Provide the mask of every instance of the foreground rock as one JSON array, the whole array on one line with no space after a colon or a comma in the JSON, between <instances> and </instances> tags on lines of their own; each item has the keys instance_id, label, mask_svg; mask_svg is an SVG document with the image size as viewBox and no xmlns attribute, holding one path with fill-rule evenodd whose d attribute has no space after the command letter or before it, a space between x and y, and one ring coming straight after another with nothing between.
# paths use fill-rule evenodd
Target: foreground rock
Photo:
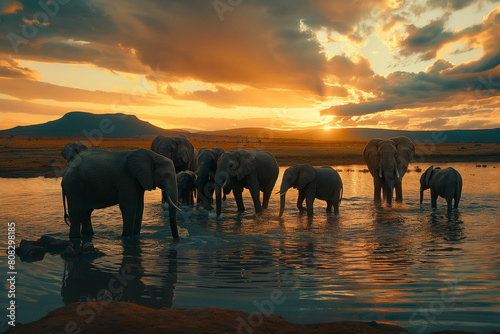
<instances>
[{"instance_id":1,"label":"foreground rock","mask_svg":"<svg viewBox=\"0 0 500 334\"><path fill-rule=\"evenodd\" d=\"M70 241L58 239L47 235L44 235L36 241L21 240L20 245L16 249L16 253L23 262L34 262L42 260L47 252L51 254L60 254L64 259L69 260L78 257L82 257L90 259L93 259L105 256L105 254L95 248L93 244L89 242L83 244L83 245L72 243Z\"/></svg>"},{"instance_id":2,"label":"foreground rock","mask_svg":"<svg viewBox=\"0 0 500 334\"><path fill-rule=\"evenodd\" d=\"M398 326L373 322L363 322L349 321L303 325L290 323L283 317L275 315L268 316L256 313L247 313L235 310L223 309L178 309L172 308L154 309L131 303L117 302L109 303L89 303L83 306L79 303L74 303L51 312L39 321L23 325L18 325L7 332L8 333L121 333L248 333L256 334L265 333L353 333L379 334L386 333L402 334L409 332ZM79 306L80 313L76 312ZM89 311L94 309L94 313Z\"/></svg>"}]
</instances>

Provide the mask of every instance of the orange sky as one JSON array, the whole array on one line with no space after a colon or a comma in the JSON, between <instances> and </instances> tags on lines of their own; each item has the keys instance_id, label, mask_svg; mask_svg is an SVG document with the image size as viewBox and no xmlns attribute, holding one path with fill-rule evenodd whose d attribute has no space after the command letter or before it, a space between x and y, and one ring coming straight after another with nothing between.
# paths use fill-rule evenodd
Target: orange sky
<instances>
[{"instance_id":1,"label":"orange sky","mask_svg":"<svg viewBox=\"0 0 500 334\"><path fill-rule=\"evenodd\" d=\"M399 129L424 129L489 128L500 127L499 97L500 77L500 0L440 0L400 1L396 0L326 1L255 0L251 1L205 0L180 1L166 0L133 1L89 0L76 1L58 0L2 0L0 4L0 129L49 121L75 110L99 113L126 112L164 128L187 128L197 130L211 130L244 127L267 127L281 129L347 127L369 127Z\"/></svg>"}]
</instances>

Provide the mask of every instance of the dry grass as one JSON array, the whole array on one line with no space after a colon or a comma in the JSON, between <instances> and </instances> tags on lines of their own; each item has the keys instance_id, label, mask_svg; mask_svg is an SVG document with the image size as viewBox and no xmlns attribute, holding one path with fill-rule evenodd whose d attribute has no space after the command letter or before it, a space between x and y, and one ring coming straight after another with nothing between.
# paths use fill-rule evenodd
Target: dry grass
<instances>
[{"instance_id":1,"label":"dry grass","mask_svg":"<svg viewBox=\"0 0 500 334\"><path fill-rule=\"evenodd\" d=\"M251 139L245 140L235 137L217 137L209 138L205 137L194 137L191 141L196 148L207 147L223 147L226 151L234 149L264 149L272 153L276 158L280 166L287 166L302 163L309 163L313 165L330 165L363 164L362 153L366 142L329 142L277 139ZM33 177L40 176L53 177L62 173L67 165L60 152L69 139L42 139L38 140L16 139L0 139L0 177ZM500 161L500 144L438 144L432 145L416 144L417 154L416 162L487 162ZM117 140L111 139L102 141L97 147L105 147L113 151L127 150L139 148L150 148L151 140Z\"/></svg>"}]
</instances>

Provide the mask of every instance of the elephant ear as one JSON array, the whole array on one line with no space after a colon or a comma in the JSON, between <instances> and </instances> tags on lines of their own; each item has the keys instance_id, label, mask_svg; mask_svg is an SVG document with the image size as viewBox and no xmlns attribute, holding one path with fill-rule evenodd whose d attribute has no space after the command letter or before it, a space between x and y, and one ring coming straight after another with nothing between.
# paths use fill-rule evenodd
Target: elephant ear
<instances>
[{"instance_id":1,"label":"elephant ear","mask_svg":"<svg viewBox=\"0 0 500 334\"><path fill-rule=\"evenodd\" d=\"M155 152L158 152L158 146L165 137L162 135L158 135L153 141L151 145L151 150Z\"/></svg>"},{"instance_id":2,"label":"elephant ear","mask_svg":"<svg viewBox=\"0 0 500 334\"><path fill-rule=\"evenodd\" d=\"M61 152L61 154L69 163L69 157L71 153L73 150L73 148L72 148L75 144L72 142L68 142L64 147Z\"/></svg>"},{"instance_id":3,"label":"elephant ear","mask_svg":"<svg viewBox=\"0 0 500 334\"><path fill-rule=\"evenodd\" d=\"M188 163L189 159L189 153L187 148L182 148L178 151L178 155L180 158L184 163Z\"/></svg>"},{"instance_id":4,"label":"elephant ear","mask_svg":"<svg viewBox=\"0 0 500 334\"><path fill-rule=\"evenodd\" d=\"M154 190L155 188L153 179L154 163L154 159L150 153L146 149L140 149L130 153L126 160L126 168L128 172L138 180L142 187L146 190Z\"/></svg>"},{"instance_id":5,"label":"elephant ear","mask_svg":"<svg viewBox=\"0 0 500 334\"><path fill-rule=\"evenodd\" d=\"M425 182L426 188L429 188L430 186L429 184L433 169L433 166L431 166L424 172L423 177L425 177Z\"/></svg>"},{"instance_id":6,"label":"elephant ear","mask_svg":"<svg viewBox=\"0 0 500 334\"><path fill-rule=\"evenodd\" d=\"M414 159L415 153L415 148L413 142L408 138L404 136L399 136L391 139L395 144L398 152L397 159L397 166L402 176L406 173L408 166L409 162Z\"/></svg>"},{"instance_id":7,"label":"elephant ear","mask_svg":"<svg viewBox=\"0 0 500 334\"><path fill-rule=\"evenodd\" d=\"M317 175L317 173L316 169L312 166L308 164L305 164L300 167L299 171L299 175L297 183L297 189L300 190L304 189L310 182L312 182Z\"/></svg>"},{"instance_id":8,"label":"elephant ear","mask_svg":"<svg viewBox=\"0 0 500 334\"><path fill-rule=\"evenodd\" d=\"M365 147L363 153L363 157L373 177L378 177L380 166L380 158L378 154L378 149L380 144L384 140L376 138L370 140Z\"/></svg>"},{"instance_id":9,"label":"elephant ear","mask_svg":"<svg viewBox=\"0 0 500 334\"><path fill-rule=\"evenodd\" d=\"M240 150L236 152L237 159L239 164L238 168L236 171L236 175L238 179L240 181L246 176L255 170L257 166L257 163L254 155L253 155L249 152L244 150Z\"/></svg>"}]
</instances>

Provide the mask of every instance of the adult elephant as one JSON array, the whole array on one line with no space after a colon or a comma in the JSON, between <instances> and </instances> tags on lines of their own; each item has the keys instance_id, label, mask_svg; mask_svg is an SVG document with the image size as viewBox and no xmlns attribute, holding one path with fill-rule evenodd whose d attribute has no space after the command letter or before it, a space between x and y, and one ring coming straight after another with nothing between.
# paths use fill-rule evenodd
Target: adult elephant
<instances>
[{"instance_id":1,"label":"adult elephant","mask_svg":"<svg viewBox=\"0 0 500 334\"><path fill-rule=\"evenodd\" d=\"M154 139L151 145L151 150L172 160L175 167L176 173L187 170L195 172L197 168L197 151L184 134L181 134L176 137L167 137L160 135Z\"/></svg>"},{"instance_id":2,"label":"adult elephant","mask_svg":"<svg viewBox=\"0 0 500 334\"><path fill-rule=\"evenodd\" d=\"M141 149L132 151L111 152L102 150L89 150L79 153L68 167L61 182L64 208L64 219L70 221L70 238L77 238L81 236L80 232L84 234L93 234L91 219L91 213L95 210L119 204L123 220L123 237L139 234L141 229L144 205L144 190L152 190L158 187L162 189L170 203L169 207L170 225L173 237L178 238L176 213L177 191L176 175L172 161L149 150ZM66 213L66 199L67 197L68 213Z\"/></svg>"},{"instance_id":3,"label":"adult elephant","mask_svg":"<svg viewBox=\"0 0 500 334\"><path fill-rule=\"evenodd\" d=\"M408 165L415 155L415 148L413 142L408 138L404 136L400 136L389 140L375 139L370 140L365 147L363 155L365 161L373 178L374 184L374 201L375 205L381 205L381 191L382 189L388 207L392 206L393 189L396 188L396 202L403 202L402 189L402 179L408 169Z\"/></svg>"},{"instance_id":4,"label":"adult elephant","mask_svg":"<svg viewBox=\"0 0 500 334\"><path fill-rule=\"evenodd\" d=\"M213 199L215 176L217 168L217 162L224 152L226 151L221 147L209 149L205 148L201 148L198 153L198 168L196 172L197 176L196 182L197 192L197 203L205 206L213 204Z\"/></svg>"},{"instance_id":5,"label":"adult elephant","mask_svg":"<svg viewBox=\"0 0 500 334\"><path fill-rule=\"evenodd\" d=\"M303 203L306 199L307 215L313 215L313 203L316 198L327 201L327 212L331 212L333 206L335 215L339 213L339 206L342 196L343 190L343 186L341 178L337 171L330 167L314 167L308 164L303 164L290 167L285 170L282 180L280 191L280 211L279 216L281 217L284 211L286 193L290 187L297 188L299 192L297 206L300 212L305 211Z\"/></svg>"},{"instance_id":6,"label":"adult elephant","mask_svg":"<svg viewBox=\"0 0 500 334\"><path fill-rule=\"evenodd\" d=\"M242 190L245 188L250 190L256 213L258 213L267 208L272 191L278 177L279 171L278 165L273 155L266 151L262 150L244 151L246 150L240 150L236 151L230 151L222 155L218 161L215 179L216 207L217 216L220 216L221 210L221 191L223 188L226 195L232 190L239 211L245 211L242 196ZM263 191L263 200L261 205L259 191Z\"/></svg>"},{"instance_id":7,"label":"adult elephant","mask_svg":"<svg viewBox=\"0 0 500 334\"><path fill-rule=\"evenodd\" d=\"M61 155L65 158L68 163L73 160L73 158L81 152L86 150L89 148L81 141L77 143L75 142L68 142L62 150Z\"/></svg>"}]
</instances>

